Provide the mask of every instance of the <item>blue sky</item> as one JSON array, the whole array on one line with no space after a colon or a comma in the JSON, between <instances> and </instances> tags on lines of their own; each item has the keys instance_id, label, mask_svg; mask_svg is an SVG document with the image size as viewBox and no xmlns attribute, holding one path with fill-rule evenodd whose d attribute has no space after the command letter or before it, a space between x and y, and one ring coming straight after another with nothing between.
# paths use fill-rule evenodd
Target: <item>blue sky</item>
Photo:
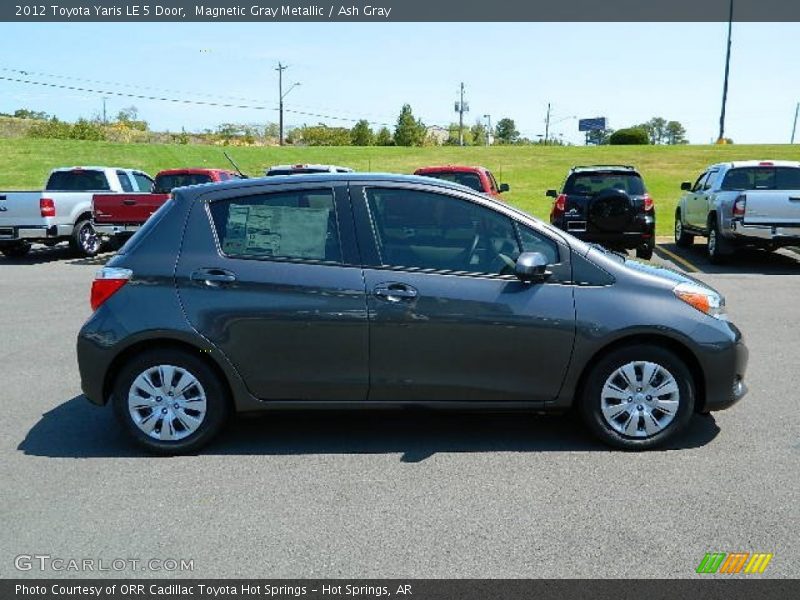
<instances>
[{"instance_id":1,"label":"blue sky","mask_svg":"<svg viewBox=\"0 0 800 600\"><path fill-rule=\"evenodd\" d=\"M458 119L453 107L461 80L466 84L469 124L488 113L494 121L511 116L525 137L543 133L547 102L552 104L552 131L573 142L582 142L575 117L607 116L611 127L618 128L659 116L683 122L693 143L707 143L716 138L720 108L727 23L516 23L204 23L112 24L50 23L0 24L0 73L1 77L20 77L9 68L50 75L29 75L31 79L127 92L226 102L210 95L243 98L269 108L259 110L177 105L158 101L113 97L106 102L110 115L132 103L154 129L198 130L226 122L262 123L277 120L277 61L290 65L283 81L302 83L285 98L287 109L393 124L403 102L428 124L446 125ZM741 23L735 24L726 134L739 143L788 143L796 104L800 99L800 23ZM38 87L0 80L0 113L24 106L71 119L96 113L102 109L101 94ZM286 113L287 125L338 121ZM111 81L102 85L83 80Z\"/></svg>"}]
</instances>

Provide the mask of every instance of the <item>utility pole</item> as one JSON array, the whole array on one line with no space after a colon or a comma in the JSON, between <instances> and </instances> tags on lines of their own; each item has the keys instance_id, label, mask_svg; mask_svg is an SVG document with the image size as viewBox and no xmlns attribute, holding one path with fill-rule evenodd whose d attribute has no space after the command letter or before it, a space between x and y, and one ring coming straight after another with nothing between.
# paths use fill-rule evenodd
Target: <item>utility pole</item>
<instances>
[{"instance_id":1,"label":"utility pole","mask_svg":"<svg viewBox=\"0 0 800 600\"><path fill-rule=\"evenodd\" d=\"M289 67L282 65L279 61L278 66L275 70L279 72L279 145L284 146L284 118L283 103L282 82L282 72Z\"/></svg>"},{"instance_id":2,"label":"utility pole","mask_svg":"<svg viewBox=\"0 0 800 600\"><path fill-rule=\"evenodd\" d=\"M551 110L551 105L549 102L547 106L546 124L544 141L544 145L548 145L549 135L550 120Z\"/></svg>"},{"instance_id":3,"label":"utility pole","mask_svg":"<svg viewBox=\"0 0 800 600\"><path fill-rule=\"evenodd\" d=\"M106 103L107 97L103 97L102 99L103 101L103 123L105 124L107 123L106 112Z\"/></svg>"},{"instance_id":4,"label":"utility pole","mask_svg":"<svg viewBox=\"0 0 800 600\"><path fill-rule=\"evenodd\" d=\"M798 113L800 113L800 102L798 102L796 106L796 109L794 119L790 144L794 144L795 134L797 125L798 117Z\"/></svg>"},{"instance_id":5,"label":"utility pole","mask_svg":"<svg viewBox=\"0 0 800 600\"><path fill-rule=\"evenodd\" d=\"M491 116L490 114L487 114L483 115L486 120L487 118L487 130L485 144L486 146L490 145L490 139L492 135Z\"/></svg>"},{"instance_id":6,"label":"utility pole","mask_svg":"<svg viewBox=\"0 0 800 600\"><path fill-rule=\"evenodd\" d=\"M455 111L459 113L459 145L464 146L463 123L463 117L464 113L469 111L469 107L467 103L464 102L464 93L465 91L464 84L463 81L460 85L460 101L455 102Z\"/></svg>"},{"instance_id":7,"label":"utility pole","mask_svg":"<svg viewBox=\"0 0 800 600\"><path fill-rule=\"evenodd\" d=\"M717 143L724 143L725 116L726 112L726 107L728 87L731 48L732 28L733 16L734 0L730 0L729 13L729 22L727 44L727 50L725 68L723 92L719 134Z\"/></svg>"}]
</instances>

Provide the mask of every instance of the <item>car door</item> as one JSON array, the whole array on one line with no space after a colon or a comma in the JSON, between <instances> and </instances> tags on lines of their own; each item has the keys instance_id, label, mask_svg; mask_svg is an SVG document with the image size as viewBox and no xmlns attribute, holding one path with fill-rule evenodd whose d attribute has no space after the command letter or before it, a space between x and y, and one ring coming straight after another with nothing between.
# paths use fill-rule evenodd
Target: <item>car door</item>
<instances>
[{"instance_id":1,"label":"car door","mask_svg":"<svg viewBox=\"0 0 800 600\"><path fill-rule=\"evenodd\" d=\"M187 317L194 328L228 357L254 396L266 400L365 400L368 383L368 328L365 290L352 224L352 217L346 185L309 183L212 190L192 206L176 272L179 295Z\"/></svg>"},{"instance_id":2,"label":"car door","mask_svg":"<svg viewBox=\"0 0 800 600\"><path fill-rule=\"evenodd\" d=\"M572 287L564 283L570 278L568 247L539 231L515 221L507 214L491 208L491 200L438 188L387 184L356 186L351 192L362 254L370 323L370 400L403 401L448 401L509 400L543 402L556 398L570 359L575 333L575 312ZM522 283L513 274L513 264L522 249L546 253L554 274L547 283Z\"/></svg>"},{"instance_id":3,"label":"car door","mask_svg":"<svg viewBox=\"0 0 800 600\"><path fill-rule=\"evenodd\" d=\"M700 216L699 198L702 194L703 186L708 175L708 172L704 172L698 177L690 191L686 193L685 202L685 206L686 210L684 216L686 224L693 228L700 228L698 222L704 222L704 218Z\"/></svg>"},{"instance_id":4,"label":"car door","mask_svg":"<svg viewBox=\"0 0 800 600\"><path fill-rule=\"evenodd\" d=\"M711 169L708 173L703 183L701 191L697 194L697 207L698 211L697 218L698 228L706 228L708 223L708 216L713 206L715 193L714 188L719 173L719 169Z\"/></svg>"}]
</instances>

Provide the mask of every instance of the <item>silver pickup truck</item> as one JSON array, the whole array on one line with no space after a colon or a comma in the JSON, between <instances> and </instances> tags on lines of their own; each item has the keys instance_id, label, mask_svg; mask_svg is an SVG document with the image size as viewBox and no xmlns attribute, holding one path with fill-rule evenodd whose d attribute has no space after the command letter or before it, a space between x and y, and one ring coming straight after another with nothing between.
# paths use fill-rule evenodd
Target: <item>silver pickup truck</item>
<instances>
[{"instance_id":1,"label":"silver pickup truck","mask_svg":"<svg viewBox=\"0 0 800 600\"><path fill-rule=\"evenodd\" d=\"M675 241L678 246L690 246L696 235L708 238L707 251L710 262L722 262L740 246L749 245L771 250L790 245L800 245L800 162L763 160L734 162L711 165L693 182L684 182L680 188L686 192L679 201L675 214Z\"/></svg>"},{"instance_id":2,"label":"silver pickup truck","mask_svg":"<svg viewBox=\"0 0 800 600\"><path fill-rule=\"evenodd\" d=\"M50 174L43 191L0 191L0 250L6 257L21 257L28 253L33 242L51 246L67 240L73 250L83 256L94 256L99 250L101 242L95 232L92 220L92 198L95 193L152 192L153 180L146 174L137 170L107 167L87 166L54 169Z\"/></svg>"}]
</instances>

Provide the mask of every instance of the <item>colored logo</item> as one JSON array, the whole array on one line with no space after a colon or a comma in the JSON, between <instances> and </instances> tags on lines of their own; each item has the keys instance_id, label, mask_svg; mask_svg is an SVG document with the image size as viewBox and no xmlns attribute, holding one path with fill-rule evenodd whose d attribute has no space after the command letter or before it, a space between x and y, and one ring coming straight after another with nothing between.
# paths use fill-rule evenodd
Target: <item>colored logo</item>
<instances>
[{"instance_id":1,"label":"colored logo","mask_svg":"<svg viewBox=\"0 0 800 600\"><path fill-rule=\"evenodd\" d=\"M763 573L773 557L773 553L726 553L718 552L716 553L706 553L703 559L696 569L696 573L705 574L717 573L724 574L733 574L744 573L748 574Z\"/></svg>"}]
</instances>

